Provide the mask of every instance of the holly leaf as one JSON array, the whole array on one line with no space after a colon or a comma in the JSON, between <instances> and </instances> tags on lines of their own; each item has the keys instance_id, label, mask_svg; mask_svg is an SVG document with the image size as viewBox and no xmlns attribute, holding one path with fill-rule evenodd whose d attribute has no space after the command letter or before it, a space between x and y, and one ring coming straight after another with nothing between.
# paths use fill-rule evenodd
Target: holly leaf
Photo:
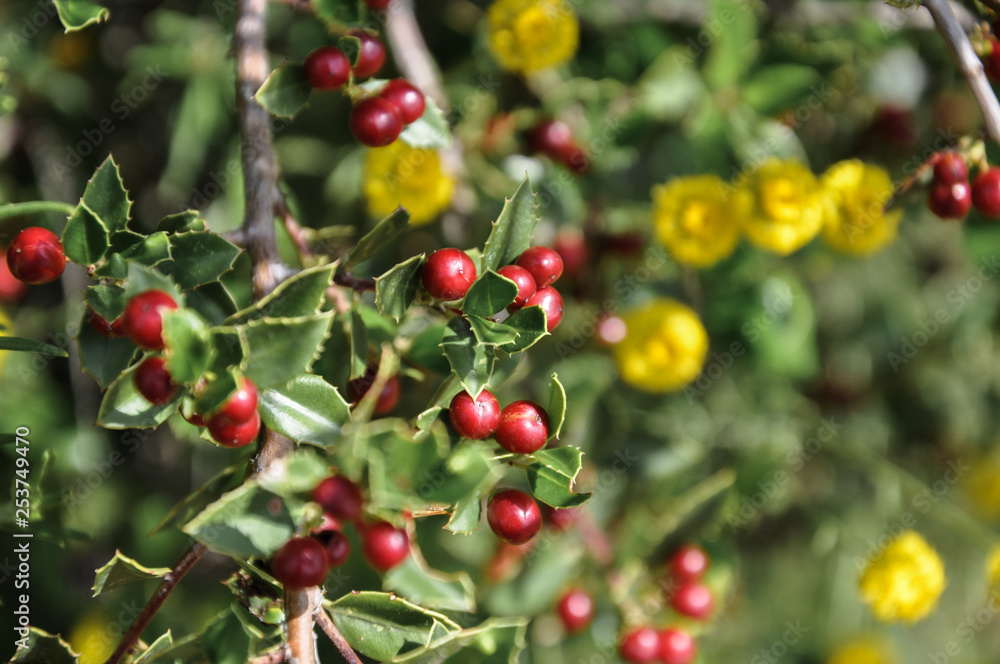
<instances>
[{"instance_id":1,"label":"holly leaf","mask_svg":"<svg viewBox=\"0 0 1000 664\"><path fill-rule=\"evenodd\" d=\"M406 311L413 303L420 284L420 268L426 255L421 254L411 258L406 261L395 266L376 279L376 289L375 304L381 314L399 321Z\"/></svg>"},{"instance_id":2,"label":"holly leaf","mask_svg":"<svg viewBox=\"0 0 1000 664\"><path fill-rule=\"evenodd\" d=\"M546 314L540 306L531 306L520 309L504 321L505 325L517 331L519 336L513 341L499 347L506 353L511 354L525 350L530 347L549 334L547 327Z\"/></svg>"},{"instance_id":3,"label":"holly leaf","mask_svg":"<svg viewBox=\"0 0 1000 664\"><path fill-rule=\"evenodd\" d=\"M529 179L525 177L511 198L507 199L497 220L493 223L491 233L485 245L481 262L481 272L484 273L514 262L520 254L531 246L531 241L538 218L535 194L532 192Z\"/></svg>"},{"instance_id":4,"label":"holly leaf","mask_svg":"<svg viewBox=\"0 0 1000 664\"><path fill-rule=\"evenodd\" d=\"M188 309L179 309L162 313L163 336L166 346L166 366L176 384L194 383L208 370L211 360L211 337L208 327L198 314Z\"/></svg>"},{"instance_id":5,"label":"holly leaf","mask_svg":"<svg viewBox=\"0 0 1000 664\"><path fill-rule=\"evenodd\" d=\"M61 240L65 254L69 260L81 265L92 265L98 262L104 255L110 245L109 231L97 217L81 203L71 214L64 228Z\"/></svg>"},{"instance_id":6,"label":"holly leaf","mask_svg":"<svg viewBox=\"0 0 1000 664\"><path fill-rule=\"evenodd\" d=\"M333 312L322 314L290 318L256 320L237 327L242 344L246 354L242 370L257 386L260 391L286 384L309 370L322 349L322 345L329 333L333 318Z\"/></svg>"},{"instance_id":7,"label":"holly leaf","mask_svg":"<svg viewBox=\"0 0 1000 664\"><path fill-rule=\"evenodd\" d=\"M198 211L192 210L187 210L182 212L163 217L157 224L156 231L171 234L182 233L190 231L207 231L207 223Z\"/></svg>"},{"instance_id":8,"label":"holly leaf","mask_svg":"<svg viewBox=\"0 0 1000 664\"><path fill-rule=\"evenodd\" d=\"M482 507L482 495L478 492L473 492L456 501L449 519L445 526L446 530L458 534L471 534L477 530L481 519Z\"/></svg>"},{"instance_id":9,"label":"holly leaf","mask_svg":"<svg viewBox=\"0 0 1000 664\"><path fill-rule=\"evenodd\" d=\"M53 635L34 627L29 627L27 637L27 647L21 647L17 641L18 647L9 662L21 664L78 664L78 656L72 652L70 645L57 635Z\"/></svg>"},{"instance_id":10,"label":"holly leaf","mask_svg":"<svg viewBox=\"0 0 1000 664\"><path fill-rule=\"evenodd\" d=\"M466 317L476 338L480 344L492 346L506 345L515 341L519 334L518 330L514 328L501 323L498 323L469 314Z\"/></svg>"},{"instance_id":11,"label":"holly leaf","mask_svg":"<svg viewBox=\"0 0 1000 664\"><path fill-rule=\"evenodd\" d=\"M276 494L289 497L310 493L319 483L330 475L329 463L327 459L310 450L300 449L294 453L287 455L277 462L272 464L259 478L261 486Z\"/></svg>"},{"instance_id":12,"label":"holly leaf","mask_svg":"<svg viewBox=\"0 0 1000 664\"><path fill-rule=\"evenodd\" d=\"M394 595L377 592L357 592L347 594L329 605L330 614L338 629L352 647L362 655L380 661L387 661L401 652L426 646L451 634L460 631L460 626L445 615L423 608Z\"/></svg>"},{"instance_id":13,"label":"holly leaf","mask_svg":"<svg viewBox=\"0 0 1000 664\"><path fill-rule=\"evenodd\" d=\"M97 424L107 429L124 429L135 428L139 429L154 428L167 419L177 408L180 396L176 396L168 403L161 405L153 405L140 394L134 384L133 374L140 363L137 363L118 376L106 390L98 411Z\"/></svg>"},{"instance_id":14,"label":"holly leaf","mask_svg":"<svg viewBox=\"0 0 1000 664\"><path fill-rule=\"evenodd\" d=\"M252 642L250 633L239 617L235 612L235 608L231 606L215 620L209 623L199 637L202 650L208 662L215 664L241 664L249 661Z\"/></svg>"},{"instance_id":15,"label":"holly leaf","mask_svg":"<svg viewBox=\"0 0 1000 664\"><path fill-rule=\"evenodd\" d=\"M111 233L125 229L129 218L132 203L129 198L120 175L119 168L110 154L96 171L86 186L81 202L102 224ZM57 9L60 3L56 1ZM108 10L104 10L105 16Z\"/></svg>"},{"instance_id":16,"label":"holly leaf","mask_svg":"<svg viewBox=\"0 0 1000 664\"><path fill-rule=\"evenodd\" d=\"M337 389L318 376L306 374L298 377L287 384L267 389L261 393L259 406L262 419L267 426L299 443L309 443L323 447L333 444L342 427L350 420L350 408Z\"/></svg>"},{"instance_id":17,"label":"holly leaf","mask_svg":"<svg viewBox=\"0 0 1000 664\"><path fill-rule=\"evenodd\" d=\"M445 663L458 664L516 664L525 646L525 634L529 619L524 617L516 618L492 618L475 627L451 634L426 647L397 656L391 660L393 664L441 664Z\"/></svg>"},{"instance_id":18,"label":"holly leaf","mask_svg":"<svg viewBox=\"0 0 1000 664\"><path fill-rule=\"evenodd\" d=\"M241 463L229 466L202 484L193 492L185 497L170 510L147 536L151 536L190 520L210 503L218 499L238 474L245 466Z\"/></svg>"},{"instance_id":19,"label":"holly leaf","mask_svg":"<svg viewBox=\"0 0 1000 664\"><path fill-rule=\"evenodd\" d=\"M169 652L174 646L173 638L170 629L166 633L157 638L140 654L136 658L132 660L131 664L142 664L154 661Z\"/></svg>"},{"instance_id":20,"label":"holly leaf","mask_svg":"<svg viewBox=\"0 0 1000 664\"><path fill-rule=\"evenodd\" d=\"M366 328L361 314L359 310L360 304L351 309L350 323L351 361L350 379L361 377L365 373L368 362L368 344Z\"/></svg>"},{"instance_id":21,"label":"holly leaf","mask_svg":"<svg viewBox=\"0 0 1000 664\"><path fill-rule=\"evenodd\" d=\"M136 353L136 346L126 338L108 338L101 335L87 322L88 312L84 311L77 337L82 370L90 374L102 388L106 388L128 368Z\"/></svg>"},{"instance_id":22,"label":"holly leaf","mask_svg":"<svg viewBox=\"0 0 1000 664\"><path fill-rule=\"evenodd\" d=\"M488 385L495 361L494 348L479 343L468 321L463 318L455 318L450 321L445 329L440 345L449 362L453 372L470 395L476 398L482 389Z\"/></svg>"},{"instance_id":23,"label":"holly leaf","mask_svg":"<svg viewBox=\"0 0 1000 664\"><path fill-rule=\"evenodd\" d=\"M176 283L183 289L190 289L209 282L216 281L219 277L232 268L233 263L241 250L217 233L195 231L173 233L168 237L173 259L168 271Z\"/></svg>"},{"instance_id":24,"label":"holly leaf","mask_svg":"<svg viewBox=\"0 0 1000 664\"><path fill-rule=\"evenodd\" d=\"M375 227L361 238L348 254L344 267L348 269L373 256L402 234L408 228L410 215L403 207L397 207L393 212L377 223Z\"/></svg>"},{"instance_id":25,"label":"holly leaf","mask_svg":"<svg viewBox=\"0 0 1000 664\"><path fill-rule=\"evenodd\" d=\"M548 440L550 441L558 437L565 419L567 404L567 399L565 390L560 382L556 373L553 373L550 379L550 393L547 410L549 425L549 435Z\"/></svg>"},{"instance_id":26,"label":"holly leaf","mask_svg":"<svg viewBox=\"0 0 1000 664\"><path fill-rule=\"evenodd\" d=\"M425 109L423 114L413 122L405 127L399 138L411 146L417 148L440 149L448 146L451 141L451 132L447 119L442 111L431 98L425 95Z\"/></svg>"},{"instance_id":27,"label":"holly leaf","mask_svg":"<svg viewBox=\"0 0 1000 664\"><path fill-rule=\"evenodd\" d=\"M352 0L312 0L312 4L316 11L318 17L327 23L332 27L336 27L342 30L345 25L353 25L361 20L361 16L359 10L359 3Z\"/></svg>"},{"instance_id":28,"label":"holly leaf","mask_svg":"<svg viewBox=\"0 0 1000 664\"><path fill-rule=\"evenodd\" d=\"M150 267L134 262L129 262L125 287L125 297L127 301L139 293L149 290L162 290L172 297L182 307L184 302L180 290L170 278L159 271Z\"/></svg>"},{"instance_id":29,"label":"holly leaf","mask_svg":"<svg viewBox=\"0 0 1000 664\"><path fill-rule=\"evenodd\" d=\"M279 284L273 291L252 306L233 315L228 322L235 325L263 318L290 318L318 314L326 300L326 292L332 282L336 264L332 263L314 267L303 270Z\"/></svg>"},{"instance_id":30,"label":"holly leaf","mask_svg":"<svg viewBox=\"0 0 1000 664\"><path fill-rule=\"evenodd\" d=\"M124 289L119 286L111 284L98 284L90 287L85 291L84 298L87 306L110 323L116 320L123 313L126 301Z\"/></svg>"},{"instance_id":31,"label":"holly leaf","mask_svg":"<svg viewBox=\"0 0 1000 664\"><path fill-rule=\"evenodd\" d=\"M148 568L125 556L117 549L114 557L107 563L96 571L95 581L93 585L93 598L101 594L135 582L153 579L161 579L171 572L171 568Z\"/></svg>"},{"instance_id":32,"label":"holly leaf","mask_svg":"<svg viewBox=\"0 0 1000 664\"><path fill-rule=\"evenodd\" d=\"M225 494L210 504L198 515L182 527L182 531L204 544L213 551L242 558L255 557L268 558L287 541L295 532L297 525L282 500L275 494L250 481Z\"/></svg>"},{"instance_id":33,"label":"holly leaf","mask_svg":"<svg viewBox=\"0 0 1000 664\"><path fill-rule=\"evenodd\" d=\"M402 595L423 607L446 611L461 611L471 613L476 612L475 587L470 576L464 571L448 574L431 569L422 558L412 555L388 572L384 582L385 587Z\"/></svg>"},{"instance_id":34,"label":"holly leaf","mask_svg":"<svg viewBox=\"0 0 1000 664\"><path fill-rule=\"evenodd\" d=\"M237 307L232 294L221 281L210 281L185 292L186 307L196 312L210 324L219 325L236 312Z\"/></svg>"},{"instance_id":35,"label":"holly leaf","mask_svg":"<svg viewBox=\"0 0 1000 664\"><path fill-rule=\"evenodd\" d=\"M279 67L272 71L255 95L255 99L270 113L278 117L291 118L305 106L309 99L312 88L301 64L297 63L292 63L286 60Z\"/></svg>"},{"instance_id":36,"label":"holly leaf","mask_svg":"<svg viewBox=\"0 0 1000 664\"><path fill-rule=\"evenodd\" d=\"M589 500L592 494L577 494L572 491L574 482L582 467L583 451L574 447L561 447L541 450L529 456L535 463L526 469L528 483L535 498L555 508L575 507L583 504Z\"/></svg>"},{"instance_id":37,"label":"holly leaf","mask_svg":"<svg viewBox=\"0 0 1000 664\"><path fill-rule=\"evenodd\" d=\"M103 278L124 279L128 276L128 263L133 262L150 267L156 266L171 259L171 253L170 242L166 233L160 232L147 236L136 234L129 231L117 231L111 238L111 245L106 253L114 255L116 260L106 262L93 271L94 276Z\"/></svg>"},{"instance_id":38,"label":"holly leaf","mask_svg":"<svg viewBox=\"0 0 1000 664\"><path fill-rule=\"evenodd\" d=\"M91 24L106 21L110 15L109 10L89 0L54 0L58 16L67 33L81 29Z\"/></svg>"},{"instance_id":39,"label":"holly leaf","mask_svg":"<svg viewBox=\"0 0 1000 664\"><path fill-rule=\"evenodd\" d=\"M470 288L466 295L462 308L463 313L489 318L498 314L502 311L516 299L518 288L515 282L502 276L492 270L488 270L477 279Z\"/></svg>"},{"instance_id":40,"label":"holly leaf","mask_svg":"<svg viewBox=\"0 0 1000 664\"><path fill-rule=\"evenodd\" d=\"M32 352L59 357L68 357L68 353L63 349L53 345L26 338L6 336L0 336L0 350L24 352Z\"/></svg>"}]
</instances>

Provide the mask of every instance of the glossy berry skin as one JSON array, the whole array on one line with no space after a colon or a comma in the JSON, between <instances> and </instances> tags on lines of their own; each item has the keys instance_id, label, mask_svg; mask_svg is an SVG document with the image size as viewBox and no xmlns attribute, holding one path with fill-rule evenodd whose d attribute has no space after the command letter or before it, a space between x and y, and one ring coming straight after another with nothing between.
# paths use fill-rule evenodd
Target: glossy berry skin
<instances>
[{"instance_id":1,"label":"glossy berry skin","mask_svg":"<svg viewBox=\"0 0 1000 664\"><path fill-rule=\"evenodd\" d=\"M164 348L164 342L162 338L162 312L179 308L177 304L169 294L155 289L136 294L126 305L123 315L123 328L127 336L138 346L142 348L157 350Z\"/></svg>"},{"instance_id":2,"label":"glossy berry skin","mask_svg":"<svg viewBox=\"0 0 1000 664\"><path fill-rule=\"evenodd\" d=\"M410 124L422 116L426 107L425 97L417 88L404 79L392 79L379 91L379 96L395 105L399 110L404 124Z\"/></svg>"},{"instance_id":3,"label":"glossy berry skin","mask_svg":"<svg viewBox=\"0 0 1000 664\"><path fill-rule=\"evenodd\" d=\"M694 660L697 653L697 645L695 639L686 631L674 628L668 628L659 632L659 660L664 664L689 664Z\"/></svg>"},{"instance_id":4,"label":"glossy berry skin","mask_svg":"<svg viewBox=\"0 0 1000 664\"><path fill-rule=\"evenodd\" d=\"M689 581L681 585L670 599L672 607L680 613L695 619L704 620L711 615L714 605L714 601L711 590L703 584L697 581Z\"/></svg>"},{"instance_id":5,"label":"glossy berry skin","mask_svg":"<svg viewBox=\"0 0 1000 664\"><path fill-rule=\"evenodd\" d=\"M966 182L960 182L950 185L932 184L928 197L928 206L931 212L943 219L963 219L970 210L972 202L970 185Z\"/></svg>"},{"instance_id":6,"label":"glossy berry skin","mask_svg":"<svg viewBox=\"0 0 1000 664\"><path fill-rule=\"evenodd\" d=\"M548 418L545 409L531 401L521 400L510 403L501 411L498 425L494 433L497 443L507 451L518 454L531 454L544 447L548 437Z\"/></svg>"},{"instance_id":7,"label":"glossy berry skin","mask_svg":"<svg viewBox=\"0 0 1000 664\"><path fill-rule=\"evenodd\" d=\"M574 231L563 231L557 237L554 244L554 249L561 259L563 263L565 273L572 277L580 276L590 264L590 254L588 245L582 233Z\"/></svg>"},{"instance_id":8,"label":"glossy berry skin","mask_svg":"<svg viewBox=\"0 0 1000 664\"><path fill-rule=\"evenodd\" d=\"M376 96L364 99L356 104L352 110L349 119L350 128L357 141L369 147L384 147L393 143L399 136L403 128L402 116L398 108L392 103L380 97Z\"/></svg>"},{"instance_id":9,"label":"glossy berry skin","mask_svg":"<svg viewBox=\"0 0 1000 664\"><path fill-rule=\"evenodd\" d=\"M533 296L537 289L535 280L527 270L517 265L506 265L497 270L498 274L514 282L518 288L517 294L513 302L507 306L507 311L511 313L522 308L529 298Z\"/></svg>"},{"instance_id":10,"label":"glossy berry skin","mask_svg":"<svg viewBox=\"0 0 1000 664\"><path fill-rule=\"evenodd\" d=\"M325 479L319 483L313 491L312 497L323 509L327 513L338 519L346 521L355 521L360 518L363 506L363 500L360 488L353 482L344 476L333 476Z\"/></svg>"},{"instance_id":11,"label":"glossy berry skin","mask_svg":"<svg viewBox=\"0 0 1000 664\"><path fill-rule=\"evenodd\" d=\"M13 276L24 283L36 285L52 282L60 277L66 267L66 260L61 242L57 236L47 229L39 227L30 227L21 231L13 240L7 250L6 257L8 268Z\"/></svg>"},{"instance_id":12,"label":"glossy berry skin","mask_svg":"<svg viewBox=\"0 0 1000 664\"><path fill-rule=\"evenodd\" d=\"M365 31L357 30L346 34L356 37L360 40L360 49L358 60L353 69L354 76L359 79L367 78L378 72L383 65L386 57L385 47L379 38Z\"/></svg>"},{"instance_id":13,"label":"glossy berry skin","mask_svg":"<svg viewBox=\"0 0 1000 664\"><path fill-rule=\"evenodd\" d=\"M994 218L1000 218L1000 168L992 167L980 173L972 183L972 202L978 212L987 217Z\"/></svg>"},{"instance_id":14,"label":"glossy berry skin","mask_svg":"<svg viewBox=\"0 0 1000 664\"><path fill-rule=\"evenodd\" d=\"M490 499L487 509L487 519L491 529L497 537L508 544L517 545L525 544L537 534L541 527L542 523L541 511L532 497L521 491L514 489L506 489L495 493Z\"/></svg>"},{"instance_id":15,"label":"glossy berry skin","mask_svg":"<svg viewBox=\"0 0 1000 664\"><path fill-rule=\"evenodd\" d=\"M453 427L462 437L475 440L479 440L489 437L497 428L500 417L500 408L498 400L492 393L483 389L475 400L471 396L468 392L463 390L454 396L449 405L449 417Z\"/></svg>"},{"instance_id":16,"label":"glossy berry skin","mask_svg":"<svg viewBox=\"0 0 1000 664\"><path fill-rule=\"evenodd\" d=\"M386 10L390 4L390 0L365 0L366 5L373 11L379 11Z\"/></svg>"},{"instance_id":17,"label":"glossy berry skin","mask_svg":"<svg viewBox=\"0 0 1000 664\"><path fill-rule=\"evenodd\" d=\"M182 414L185 420L186 420L193 425L200 427L208 426L203 414L193 411L189 414Z\"/></svg>"},{"instance_id":18,"label":"glossy berry skin","mask_svg":"<svg viewBox=\"0 0 1000 664\"><path fill-rule=\"evenodd\" d=\"M166 361L160 357L150 357L143 361L136 369L133 377L137 390L151 403L155 405L162 405L167 403L173 398L177 391L177 387L166 367Z\"/></svg>"},{"instance_id":19,"label":"glossy berry skin","mask_svg":"<svg viewBox=\"0 0 1000 664\"><path fill-rule=\"evenodd\" d=\"M525 304L525 306L540 306L546 314L546 328L551 333L560 323L563 317L564 309L564 305L563 300L559 292L554 288L550 286L538 290Z\"/></svg>"},{"instance_id":20,"label":"glossy berry skin","mask_svg":"<svg viewBox=\"0 0 1000 664\"><path fill-rule=\"evenodd\" d=\"M624 636L619 646L619 654L624 661L636 664L646 664L656 661L660 654L660 638L656 630L651 627L645 626L633 630Z\"/></svg>"},{"instance_id":21,"label":"glossy berry skin","mask_svg":"<svg viewBox=\"0 0 1000 664\"><path fill-rule=\"evenodd\" d=\"M966 163L958 153L949 151L940 154L936 163L934 164L933 173L935 183L947 185L966 181L968 177L968 167Z\"/></svg>"},{"instance_id":22,"label":"glossy berry skin","mask_svg":"<svg viewBox=\"0 0 1000 664\"><path fill-rule=\"evenodd\" d=\"M390 413L398 403L400 395L400 382L397 374L387 380L376 402L373 413L377 415L384 415ZM365 396L374 382L378 367L370 364L363 375L348 382L348 393L352 402L357 402Z\"/></svg>"},{"instance_id":23,"label":"glossy berry skin","mask_svg":"<svg viewBox=\"0 0 1000 664\"><path fill-rule=\"evenodd\" d=\"M363 547L365 558L373 568L381 572L387 571L402 562L409 555L409 539L405 530L396 528L387 522L381 522L372 525L363 533Z\"/></svg>"},{"instance_id":24,"label":"glossy berry skin","mask_svg":"<svg viewBox=\"0 0 1000 664\"><path fill-rule=\"evenodd\" d=\"M107 338L119 338L125 336L123 324L123 316L120 316L109 324L105 318L101 316L91 309L88 309L88 313L87 320L91 327L100 335Z\"/></svg>"},{"instance_id":25,"label":"glossy berry skin","mask_svg":"<svg viewBox=\"0 0 1000 664\"><path fill-rule=\"evenodd\" d=\"M208 430L213 440L225 447L237 448L247 445L255 440L261 427L260 415L255 411L248 421L241 423L235 423L218 415L210 417L207 423Z\"/></svg>"},{"instance_id":26,"label":"glossy berry skin","mask_svg":"<svg viewBox=\"0 0 1000 664\"><path fill-rule=\"evenodd\" d=\"M332 568L341 566L349 559L351 548L350 540L341 532L334 530L325 530L312 536L322 545L327 557L327 567Z\"/></svg>"},{"instance_id":27,"label":"glossy berry skin","mask_svg":"<svg viewBox=\"0 0 1000 664\"><path fill-rule=\"evenodd\" d=\"M236 424L247 422L256 412L258 401L258 394L254 383L246 377L242 377L238 388L226 401L214 415Z\"/></svg>"},{"instance_id":28,"label":"glossy berry skin","mask_svg":"<svg viewBox=\"0 0 1000 664\"><path fill-rule=\"evenodd\" d=\"M312 51L306 58L303 64L303 68L310 85L316 90L336 90L348 82L351 72L350 62L341 49L331 46L322 46Z\"/></svg>"},{"instance_id":29,"label":"glossy berry skin","mask_svg":"<svg viewBox=\"0 0 1000 664\"><path fill-rule=\"evenodd\" d=\"M309 537L293 537L280 548L271 561L271 570L275 578L287 588L301 589L320 585L325 578L327 571L327 555L320 543Z\"/></svg>"},{"instance_id":30,"label":"glossy berry skin","mask_svg":"<svg viewBox=\"0 0 1000 664\"><path fill-rule=\"evenodd\" d=\"M6 257L7 250L3 249L0 259L0 302L5 303L17 303L26 295L29 290L29 285L18 279L11 272Z\"/></svg>"},{"instance_id":31,"label":"glossy berry skin","mask_svg":"<svg viewBox=\"0 0 1000 664\"><path fill-rule=\"evenodd\" d=\"M701 547L691 544L680 547L671 557L669 565L671 574L675 580L681 582L699 579L706 571L709 565L709 556Z\"/></svg>"},{"instance_id":32,"label":"glossy berry skin","mask_svg":"<svg viewBox=\"0 0 1000 664\"><path fill-rule=\"evenodd\" d=\"M593 617L594 611L593 601L589 594L579 589L574 589L564 594L559 601L557 607L560 618L567 632L576 633L585 630L589 625Z\"/></svg>"},{"instance_id":33,"label":"glossy berry skin","mask_svg":"<svg viewBox=\"0 0 1000 664\"><path fill-rule=\"evenodd\" d=\"M451 301L458 300L464 297L476 279L477 275L475 264L469 256L457 248L446 248L434 252L428 257L423 266L421 275L424 288L434 298L445 301Z\"/></svg>"},{"instance_id":34,"label":"glossy berry skin","mask_svg":"<svg viewBox=\"0 0 1000 664\"><path fill-rule=\"evenodd\" d=\"M536 246L525 250L518 258L516 263L527 270L533 276L537 289L542 289L554 283L561 275L564 268L562 259L556 251L546 247Z\"/></svg>"}]
</instances>

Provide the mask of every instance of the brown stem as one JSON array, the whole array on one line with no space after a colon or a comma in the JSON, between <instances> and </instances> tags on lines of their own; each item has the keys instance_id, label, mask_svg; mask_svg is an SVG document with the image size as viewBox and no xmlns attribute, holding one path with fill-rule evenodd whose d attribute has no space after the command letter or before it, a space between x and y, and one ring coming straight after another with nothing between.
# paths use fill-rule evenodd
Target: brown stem
<instances>
[{"instance_id":1,"label":"brown stem","mask_svg":"<svg viewBox=\"0 0 1000 664\"><path fill-rule=\"evenodd\" d=\"M306 234L294 215L289 208L284 195L280 193L276 196L275 207L275 212L283 221L286 231L298 250L300 257L303 259L313 256L307 239Z\"/></svg>"},{"instance_id":2,"label":"brown stem","mask_svg":"<svg viewBox=\"0 0 1000 664\"><path fill-rule=\"evenodd\" d=\"M163 580L132 625L123 636L121 641L108 659L105 664L116 664L133 648L152 619L167 598L183 578L194 565L208 550L206 546L196 541L185 553Z\"/></svg>"},{"instance_id":3,"label":"brown stem","mask_svg":"<svg viewBox=\"0 0 1000 664\"><path fill-rule=\"evenodd\" d=\"M288 659L288 653L287 648L283 646L281 649L275 651L258 657L253 659L249 660L248 664L280 664Z\"/></svg>"},{"instance_id":4,"label":"brown stem","mask_svg":"<svg viewBox=\"0 0 1000 664\"><path fill-rule=\"evenodd\" d=\"M376 285L375 280L366 279L357 277L350 273L340 273L335 275L334 282L338 285L348 287L358 292L375 291Z\"/></svg>"},{"instance_id":5,"label":"brown stem","mask_svg":"<svg viewBox=\"0 0 1000 664\"><path fill-rule=\"evenodd\" d=\"M344 638L329 615L320 607L316 612L314 617L316 622L338 650L348 664L362 664L358 656Z\"/></svg>"},{"instance_id":6,"label":"brown stem","mask_svg":"<svg viewBox=\"0 0 1000 664\"><path fill-rule=\"evenodd\" d=\"M318 660L316 649L316 640L313 628L313 615L322 607L322 595L320 589L316 587L301 589L285 588L285 609L287 617L287 641L292 661L296 664L315 664Z\"/></svg>"}]
</instances>

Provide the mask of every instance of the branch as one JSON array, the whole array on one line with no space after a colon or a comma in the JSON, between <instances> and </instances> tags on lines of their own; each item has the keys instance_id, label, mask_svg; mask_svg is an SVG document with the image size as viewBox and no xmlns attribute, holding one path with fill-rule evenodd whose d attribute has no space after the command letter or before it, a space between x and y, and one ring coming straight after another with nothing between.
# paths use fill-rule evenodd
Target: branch
<instances>
[{"instance_id":1,"label":"branch","mask_svg":"<svg viewBox=\"0 0 1000 664\"><path fill-rule=\"evenodd\" d=\"M75 206L65 203L54 201L31 201L28 202L0 205L0 219L19 216L47 213L57 213L67 217L75 210Z\"/></svg>"},{"instance_id":2,"label":"branch","mask_svg":"<svg viewBox=\"0 0 1000 664\"><path fill-rule=\"evenodd\" d=\"M334 283L338 285L348 287L358 292L375 291L376 285L374 280L357 277L349 273L339 273L334 276Z\"/></svg>"},{"instance_id":3,"label":"branch","mask_svg":"<svg viewBox=\"0 0 1000 664\"><path fill-rule=\"evenodd\" d=\"M314 615L316 622L336 647L348 664L362 664L360 659L347 642L325 610L324 611L321 605Z\"/></svg>"},{"instance_id":4,"label":"branch","mask_svg":"<svg viewBox=\"0 0 1000 664\"><path fill-rule=\"evenodd\" d=\"M164 578L160 585L129 629L123 636L120 643L104 664L116 664L133 648L152 619L167 598L193 566L208 550L206 546L197 541L187 550L171 571Z\"/></svg>"},{"instance_id":5,"label":"branch","mask_svg":"<svg viewBox=\"0 0 1000 664\"><path fill-rule=\"evenodd\" d=\"M317 610L321 612L322 600L322 593L318 587L312 587L303 589L294 589L286 588L285 595L285 609L287 617L287 641L291 656L290 660L296 664L313 664L318 661L316 649L316 640L313 628L313 618Z\"/></svg>"},{"instance_id":6,"label":"branch","mask_svg":"<svg viewBox=\"0 0 1000 664\"><path fill-rule=\"evenodd\" d=\"M993 141L1000 144L1000 104L987 78L981 61L977 55L966 33L956 18L947 0L925 0L924 4L931 14L954 59L959 66L982 113L988 134Z\"/></svg>"}]
</instances>

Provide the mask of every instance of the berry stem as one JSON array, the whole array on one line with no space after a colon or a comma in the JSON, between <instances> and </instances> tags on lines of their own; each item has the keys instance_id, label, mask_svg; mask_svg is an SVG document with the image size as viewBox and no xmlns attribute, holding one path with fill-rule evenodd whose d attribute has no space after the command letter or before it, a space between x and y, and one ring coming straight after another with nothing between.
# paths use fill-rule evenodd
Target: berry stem
<instances>
[{"instance_id":1,"label":"berry stem","mask_svg":"<svg viewBox=\"0 0 1000 664\"><path fill-rule=\"evenodd\" d=\"M362 664L360 659L347 642L325 610L324 611L321 605L314 615L315 621L339 651L344 659L349 664Z\"/></svg>"},{"instance_id":2,"label":"berry stem","mask_svg":"<svg viewBox=\"0 0 1000 664\"><path fill-rule=\"evenodd\" d=\"M31 201L27 202L0 205L0 219L21 216L49 213L56 213L67 217L74 211L75 206L69 204L56 201Z\"/></svg>"},{"instance_id":3,"label":"berry stem","mask_svg":"<svg viewBox=\"0 0 1000 664\"><path fill-rule=\"evenodd\" d=\"M290 653L290 660L299 664L314 664L320 660L316 651L316 638L313 628L314 616L322 612L322 593L318 587L299 589L285 588L285 608L287 619L287 642Z\"/></svg>"},{"instance_id":4,"label":"berry stem","mask_svg":"<svg viewBox=\"0 0 1000 664\"><path fill-rule=\"evenodd\" d=\"M334 282L338 285L348 287L358 292L375 291L376 285L374 280L357 277L348 272L343 273L337 273L334 277Z\"/></svg>"}]
</instances>

